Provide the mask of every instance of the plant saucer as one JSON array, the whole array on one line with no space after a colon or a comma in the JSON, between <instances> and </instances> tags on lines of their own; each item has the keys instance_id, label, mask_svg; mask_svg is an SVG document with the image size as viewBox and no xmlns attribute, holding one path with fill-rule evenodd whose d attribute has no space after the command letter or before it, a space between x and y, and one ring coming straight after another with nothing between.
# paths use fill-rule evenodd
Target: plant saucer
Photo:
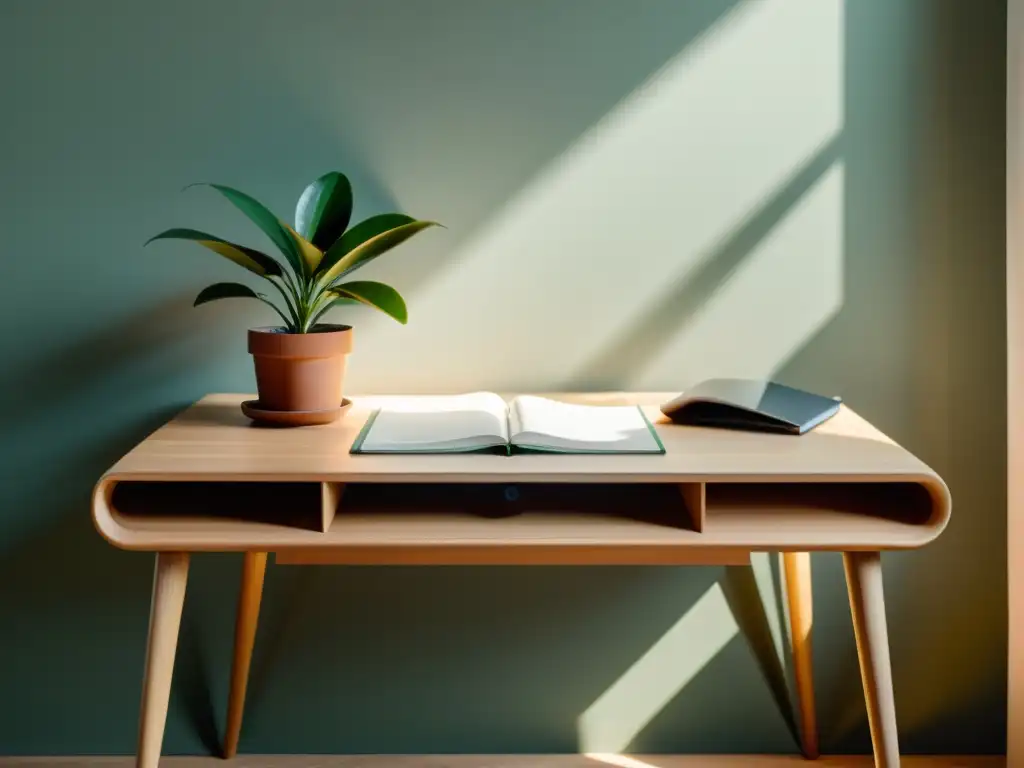
<instances>
[{"instance_id":1,"label":"plant saucer","mask_svg":"<svg viewBox=\"0 0 1024 768\"><path fill-rule=\"evenodd\" d=\"M280 411L261 408L258 400L247 400L241 403L241 410L247 417L260 424L285 427L311 426L327 424L335 421L350 409L353 401L345 397L338 408L312 411Z\"/></svg>"}]
</instances>

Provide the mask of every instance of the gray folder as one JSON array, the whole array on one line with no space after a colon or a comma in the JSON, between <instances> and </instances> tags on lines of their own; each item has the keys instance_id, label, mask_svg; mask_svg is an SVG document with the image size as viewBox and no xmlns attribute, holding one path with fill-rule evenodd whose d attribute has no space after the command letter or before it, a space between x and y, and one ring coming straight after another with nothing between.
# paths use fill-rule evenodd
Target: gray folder
<instances>
[{"instance_id":1,"label":"gray folder","mask_svg":"<svg viewBox=\"0 0 1024 768\"><path fill-rule=\"evenodd\" d=\"M799 435L811 430L837 413L841 404L840 398L819 395L771 381L743 379L720 378L703 381L661 406L662 412L675 422L692 425L776 432Z\"/></svg>"}]
</instances>

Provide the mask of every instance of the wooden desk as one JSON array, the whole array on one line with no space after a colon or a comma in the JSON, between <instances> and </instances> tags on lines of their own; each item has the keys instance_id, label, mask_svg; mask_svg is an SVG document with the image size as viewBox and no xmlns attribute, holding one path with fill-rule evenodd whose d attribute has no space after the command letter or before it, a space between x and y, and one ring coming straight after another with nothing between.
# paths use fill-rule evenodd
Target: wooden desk
<instances>
[{"instance_id":1,"label":"wooden desk","mask_svg":"<svg viewBox=\"0 0 1024 768\"><path fill-rule=\"evenodd\" d=\"M661 456L499 455L460 454L403 456L349 455L349 447L371 410L389 397L354 397L355 406L343 420L327 426L288 430L254 427L239 411L242 395L214 395L203 399L137 445L98 481L92 498L96 529L115 547L157 552L141 713L138 765L158 765L191 551L242 551L246 553L237 621L225 754L235 754L268 551L282 564L438 565L443 564L747 564L752 551L784 552L804 754L817 756L817 742L810 668L811 604L809 550L842 551L876 762L880 766L898 766L899 754L883 595L880 551L920 547L940 535L950 516L950 495L942 480L932 470L844 406L833 419L803 438L694 428L667 424L656 409L669 393L562 395L564 399L597 404L643 404L668 452ZM491 519L468 512L458 489L488 484L520 484L537 506L510 517Z\"/></svg>"}]
</instances>

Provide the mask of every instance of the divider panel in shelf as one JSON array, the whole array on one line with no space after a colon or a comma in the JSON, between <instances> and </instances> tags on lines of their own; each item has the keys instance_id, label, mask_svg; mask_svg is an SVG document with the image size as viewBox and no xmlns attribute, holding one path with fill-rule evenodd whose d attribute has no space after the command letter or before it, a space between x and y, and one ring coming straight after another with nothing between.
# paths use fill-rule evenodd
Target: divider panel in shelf
<instances>
[{"instance_id":1,"label":"divider panel in shelf","mask_svg":"<svg viewBox=\"0 0 1024 768\"><path fill-rule=\"evenodd\" d=\"M341 498L345 489L345 484L336 482L321 482L321 516L320 520L321 532L325 533L330 529L341 502Z\"/></svg>"},{"instance_id":2,"label":"divider panel in shelf","mask_svg":"<svg viewBox=\"0 0 1024 768\"><path fill-rule=\"evenodd\" d=\"M681 483L679 487L693 528L696 532L703 532L706 516L706 484L702 482Z\"/></svg>"}]
</instances>

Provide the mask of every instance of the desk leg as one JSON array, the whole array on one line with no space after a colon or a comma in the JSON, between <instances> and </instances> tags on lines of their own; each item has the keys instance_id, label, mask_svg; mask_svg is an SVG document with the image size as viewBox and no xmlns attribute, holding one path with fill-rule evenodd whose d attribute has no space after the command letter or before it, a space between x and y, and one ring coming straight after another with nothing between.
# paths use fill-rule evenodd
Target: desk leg
<instances>
[{"instance_id":1,"label":"desk leg","mask_svg":"<svg viewBox=\"0 0 1024 768\"><path fill-rule=\"evenodd\" d=\"M885 611L880 552L846 552L843 556L851 610L876 768L898 768L900 760Z\"/></svg>"},{"instance_id":2,"label":"desk leg","mask_svg":"<svg viewBox=\"0 0 1024 768\"><path fill-rule=\"evenodd\" d=\"M157 768L161 750L168 706L176 647L187 582L189 555L181 552L162 553L156 555L145 673L141 706L138 755L136 763L138 768Z\"/></svg>"},{"instance_id":3,"label":"desk leg","mask_svg":"<svg viewBox=\"0 0 1024 768\"><path fill-rule=\"evenodd\" d=\"M246 552L244 556L242 579L236 619L234 650L231 678L224 751L224 758L235 757L240 736L249 670L256 633L267 558L267 552Z\"/></svg>"},{"instance_id":4,"label":"desk leg","mask_svg":"<svg viewBox=\"0 0 1024 768\"><path fill-rule=\"evenodd\" d=\"M801 747L804 756L809 759L817 759L819 752L812 666L812 642L811 637L813 622L811 567L810 552L785 552L783 558L793 657L793 662L801 725Z\"/></svg>"}]
</instances>

